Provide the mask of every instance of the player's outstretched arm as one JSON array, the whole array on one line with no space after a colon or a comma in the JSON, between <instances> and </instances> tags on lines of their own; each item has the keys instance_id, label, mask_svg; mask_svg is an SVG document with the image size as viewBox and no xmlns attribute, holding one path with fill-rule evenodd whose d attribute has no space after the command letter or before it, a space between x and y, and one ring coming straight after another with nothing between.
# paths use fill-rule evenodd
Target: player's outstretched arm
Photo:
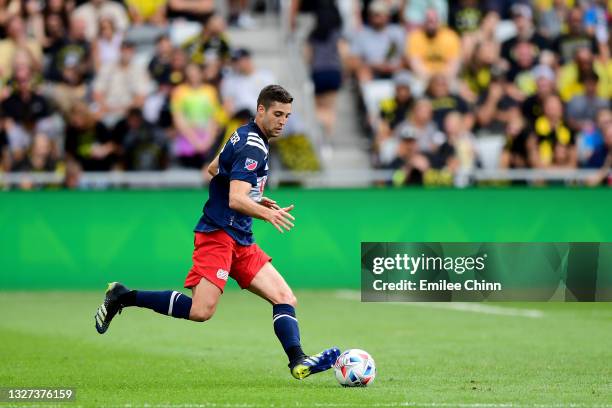
<instances>
[{"instance_id":1,"label":"player's outstretched arm","mask_svg":"<svg viewBox=\"0 0 612 408\"><path fill-rule=\"evenodd\" d=\"M270 222L279 232L284 233L283 229L288 231L295 225L291 222L295 219L289 212L293 209L293 205L286 208L271 208L260 204L254 201L248 196L251 188L251 184L241 180L230 180L229 205L230 208L243 214Z\"/></svg>"}]
</instances>

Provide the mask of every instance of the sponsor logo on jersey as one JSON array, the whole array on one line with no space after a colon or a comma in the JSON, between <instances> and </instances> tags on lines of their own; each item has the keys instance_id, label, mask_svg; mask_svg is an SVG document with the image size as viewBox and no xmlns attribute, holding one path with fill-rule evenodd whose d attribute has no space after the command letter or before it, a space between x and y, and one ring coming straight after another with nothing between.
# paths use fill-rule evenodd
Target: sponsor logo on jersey
<instances>
[{"instance_id":1,"label":"sponsor logo on jersey","mask_svg":"<svg viewBox=\"0 0 612 408\"><path fill-rule=\"evenodd\" d=\"M227 281L229 273L227 273L229 272L222 269L218 269L217 273L216 274L217 278L223 280Z\"/></svg>"},{"instance_id":2,"label":"sponsor logo on jersey","mask_svg":"<svg viewBox=\"0 0 612 408\"><path fill-rule=\"evenodd\" d=\"M245 164L245 168L250 171L252 171L256 169L258 164L259 163L255 160L248 158L246 158Z\"/></svg>"}]
</instances>

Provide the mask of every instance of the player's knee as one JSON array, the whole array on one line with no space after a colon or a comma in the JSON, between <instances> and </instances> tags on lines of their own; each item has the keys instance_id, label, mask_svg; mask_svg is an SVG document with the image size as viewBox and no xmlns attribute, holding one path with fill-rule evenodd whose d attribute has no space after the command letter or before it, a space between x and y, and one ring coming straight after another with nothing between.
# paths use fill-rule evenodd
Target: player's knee
<instances>
[{"instance_id":1,"label":"player's knee","mask_svg":"<svg viewBox=\"0 0 612 408\"><path fill-rule=\"evenodd\" d=\"M290 291L287 292L279 294L277 303L282 304L288 304L295 308L297 305L297 299L294 294Z\"/></svg>"},{"instance_id":2,"label":"player's knee","mask_svg":"<svg viewBox=\"0 0 612 408\"><path fill-rule=\"evenodd\" d=\"M192 308L190 312L190 320L198 322L204 322L210 320L213 316L216 310L216 305L207 305L197 308Z\"/></svg>"}]
</instances>

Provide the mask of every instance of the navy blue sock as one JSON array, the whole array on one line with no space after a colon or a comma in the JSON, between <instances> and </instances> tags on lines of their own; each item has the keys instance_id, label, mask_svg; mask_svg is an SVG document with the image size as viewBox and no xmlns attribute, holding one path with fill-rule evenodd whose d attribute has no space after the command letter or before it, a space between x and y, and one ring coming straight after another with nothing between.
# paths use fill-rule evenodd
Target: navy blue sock
<instances>
[{"instance_id":1,"label":"navy blue sock","mask_svg":"<svg viewBox=\"0 0 612 408\"><path fill-rule=\"evenodd\" d=\"M143 291L137 290L133 299L133 305L136 306L151 309L161 314L172 316L178 318L189 319L189 316L192 303L192 299L188 296L176 291Z\"/></svg>"},{"instance_id":2,"label":"navy blue sock","mask_svg":"<svg viewBox=\"0 0 612 408\"><path fill-rule=\"evenodd\" d=\"M288 304L277 304L273 306L273 320L274 330L276 335L280 341L289 359L290 363L293 363L305 356L301 348L298 322L295 316L295 311L294 307Z\"/></svg>"}]
</instances>

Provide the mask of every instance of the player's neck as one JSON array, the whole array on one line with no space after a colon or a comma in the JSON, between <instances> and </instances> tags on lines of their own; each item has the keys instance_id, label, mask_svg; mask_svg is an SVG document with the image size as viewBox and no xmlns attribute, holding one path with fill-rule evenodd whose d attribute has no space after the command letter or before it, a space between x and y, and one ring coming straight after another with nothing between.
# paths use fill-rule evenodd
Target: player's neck
<instances>
[{"instance_id":1,"label":"player's neck","mask_svg":"<svg viewBox=\"0 0 612 408\"><path fill-rule=\"evenodd\" d=\"M254 122L258 128L259 129L259 133L265 137L266 139L270 139L264 130L264 127L263 127L261 122L260 122L259 118L255 117Z\"/></svg>"}]
</instances>

